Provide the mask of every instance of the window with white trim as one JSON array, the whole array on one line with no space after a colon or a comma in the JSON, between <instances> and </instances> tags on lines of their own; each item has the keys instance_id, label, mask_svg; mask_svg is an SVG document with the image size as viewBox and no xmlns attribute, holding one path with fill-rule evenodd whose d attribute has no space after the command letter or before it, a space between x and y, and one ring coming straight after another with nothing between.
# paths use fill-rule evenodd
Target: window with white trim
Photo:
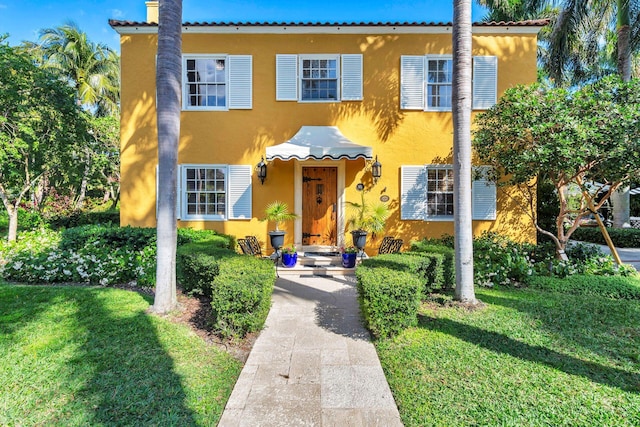
<instances>
[{"instance_id":1,"label":"window with white trim","mask_svg":"<svg viewBox=\"0 0 640 427\"><path fill-rule=\"evenodd\" d=\"M445 167L436 167L427 169L427 190L426 194L427 208L427 215L432 217L437 216L453 216L453 169Z\"/></svg>"},{"instance_id":2,"label":"window with white trim","mask_svg":"<svg viewBox=\"0 0 640 427\"><path fill-rule=\"evenodd\" d=\"M321 100L330 101L336 101L338 98L338 75L339 71L338 56L332 58L312 57L301 57L300 66L301 82L301 100L306 101L317 101Z\"/></svg>"},{"instance_id":3,"label":"window with white trim","mask_svg":"<svg viewBox=\"0 0 640 427\"><path fill-rule=\"evenodd\" d=\"M183 56L183 110L213 110L252 109L252 55L215 55L195 54Z\"/></svg>"},{"instance_id":4,"label":"window with white trim","mask_svg":"<svg viewBox=\"0 0 640 427\"><path fill-rule=\"evenodd\" d=\"M427 109L432 110L451 110L452 94L452 65L453 63L451 59L427 59Z\"/></svg>"},{"instance_id":5,"label":"window with white trim","mask_svg":"<svg viewBox=\"0 0 640 427\"><path fill-rule=\"evenodd\" d=\"M226 167L203 167L184 167L183 171L184 175L183 179L185 196L185 217L193 216L206 217L213 219L223 219L226 212Z\"/></svg>"},{"instance_id":6,"label":"window with white trim","mask_svg":"<svg viewBox=\"0 0 640 427\"><path fill-rule=\"evenodd\" d=\"M183 220L215 220L252 219L252 175L253 167L249 165L182 164L178 166L177 199L177 218Z\"/></svg>"},{"instance_id":7,"label":"window with white trim","mask_svg":"<svg viewBox=\"0 0 640 427\"><path fill-rule=\"evenodd\" d=\"M401 166L401 220L452 221L454 213L453 200L453 165L425 165L421 166ZM489 169L484 166L474 167L472 186L472 220L496 220L496 185L488 176Z\"/></svg>"},{"instance_id":8,"label":"window with white trim","mask_svg":"<svg viewBox=\"0 0 640 427\"><path fill-rule=\"evenodd\" d=\"M401 60L401 90L400 105L401 109L408 109L430 111L452 111L452 72L453 64L451 56L441 55L402 55ZM475 56L473 60L472 95L472 108L476 110L489 108L497 102L497 56Z\"/></svg>"},{"instance_id":9,"label":"window with white trim","mask_svg":"<svg viewBox=\"0 0 640 427\"><path fill-rule=\"evenodd\" d=\"M362 54L277 54L276 59L276 101L321 102L358 101L363 100L362 58Z\"/></svg>"}]
</instances>

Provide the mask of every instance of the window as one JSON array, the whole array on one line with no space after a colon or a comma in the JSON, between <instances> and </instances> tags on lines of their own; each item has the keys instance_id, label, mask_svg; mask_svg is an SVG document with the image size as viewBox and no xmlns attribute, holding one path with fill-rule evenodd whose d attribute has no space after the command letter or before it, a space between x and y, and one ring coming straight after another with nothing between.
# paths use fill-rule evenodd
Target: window
<instances>
[{"instance_id":1,"label":"window","mask_svg":"<svg viewBox=\"0 0 640 427\"><path fill-rule=\"evenodd\" d=\"M187 220L215 220L252 219L252 175L253 167L249 165L197 165L186 164L178 166L177 197L176 215L178 219ZM161 191L157 187L155 191Z\"/></svg>"},{"instance_id":2,"label":"window","mask_svg":"<svg viewBox=\"0 0 640 427\"><path fill-rule=\"evenodd\" d=\"M334 101L338 99L338 59L302 59L301 64L301 100L330 100Z\"/></svg>"},{"instance_id":3,"label":"window","mask_svg":"<svg viewBox=\"0 0 640 427\"><path fill-rule=\"evenodd\" d=\"M401 166L401 220L407 220L452 221L454 213L453 200L453 169L451 165L428 165L424 166ZM477 220L496 220L496 184L488 178L489 169L484 166L474 167L472 186L472 219Z\"/></svg>"},{"instance_id":4,"label":"window","mask_svg":"<svg viewBox=\"0 0 640 427\"><path fill-rule=\"evenodd\" d=\"M316 54L312 55L278 54L276 58L276 101L318 102L359 101L363 100L362 77L362 54Z\"/></svg>"},{"instance_id":5,"label":"window","mask_svg":"<svg viewBox=\"0 0 640 427\"><path fill-rule=\"evenodd\" d=\"M449 168L434 168L427 170L427 212L428 216L453 216L453 169Z\"/></svg>"},{"instance_id":6,"label":"window","mask_svg":"<svg viewBox=\"0 0 640 427\"><path fill-rule=\"evenodd\" d=\"M451 110L452 90L452 60L448 59L434 59L432 60L427 60L427 109L432 110L444 109Z\"/></svg>"},{"instance_id":7,"label":"window","mask_svg":"<svg viewBox=\"0 0 640 427\"><path fill-rule=\"evenodd\" d=\"M401 109L409 109L431 111L451 111L452 105L452 60L450 56L437 55L415 56L402 55L401 60L401 90L400 105ZM497 99L497 56L478 56L473 58L473 72L472 105L473 109L487 109L494 105Z\"/></svg>"},{"instance_id":8,"label":"window","mask_svg":"<svg viewBox=\"0 0 640 427\"><path fill-rule=\"evenodd\" d=\"M248 55L188 55L183 57L183 110L215 110L252 109L252 56Z\"/></svg>"},{"instance_id":9,"label":"window","mask_svg":"<svg viewBox=\"0 0 640 427\"><path fill-rule=\"evenodd\" d=\"M202 58L186 59L186 84L185 93L187 94L186 107L199 107L226 108L227 96L227 83L226 58L204 57Z\"/></svg>"},{"instance_id":10,"label":"window","mask_svg":"<svg viewBox=\"0 0 640 427\"><path fill-rule=\"evenodd\" d=\"M225 217L226 207L226 168L210 167L185 167L184 170L186 209L185 216L195 216L215 218L216 217L221 218Z\"/></svg>"}]
</instances>

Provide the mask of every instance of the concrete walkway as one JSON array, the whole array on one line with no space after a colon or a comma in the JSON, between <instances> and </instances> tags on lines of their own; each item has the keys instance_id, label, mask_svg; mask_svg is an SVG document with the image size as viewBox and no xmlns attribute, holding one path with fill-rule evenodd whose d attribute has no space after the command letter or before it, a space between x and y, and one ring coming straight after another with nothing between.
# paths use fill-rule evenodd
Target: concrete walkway
<instances>
[{"instance_id":1,"label":"concrete walkway","mask_svg":"<svg viewBox=\"0 0 640 427\"><path fill-rule=\"evenodd\" d=\"M227 404L219 425L223 427L248 426L402 426L396 406L368 332L363 326L360 318L354 277L288 276L277 280L272 300L273 304L264 329L255 343Z\"/></svg>"}]
</instances>

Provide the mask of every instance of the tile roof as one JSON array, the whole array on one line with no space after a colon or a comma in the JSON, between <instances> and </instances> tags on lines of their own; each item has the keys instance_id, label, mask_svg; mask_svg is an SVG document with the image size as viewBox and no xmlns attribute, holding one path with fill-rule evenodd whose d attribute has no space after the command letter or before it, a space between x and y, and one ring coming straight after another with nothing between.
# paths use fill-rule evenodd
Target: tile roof
<instances>
[{"instance_id":1,"label":"tile roof","mask_svg":"<svg viewBox=\"0 0 640 427\"><path fill-rule=\"evenodd\" d=\"M184 22L182 25L186 27L450 27L454 24L450 22L340 22L238 22ZM472 26L479 27L504 27L508 26L531 27L542 27L549 23L549 19L537 19L539 20L516 21L503 21L475 22ZM110 19L109 24L113 27L157 27L158 23L154 23L131 21L123 21Z\"/></svg>"}]
</instances>

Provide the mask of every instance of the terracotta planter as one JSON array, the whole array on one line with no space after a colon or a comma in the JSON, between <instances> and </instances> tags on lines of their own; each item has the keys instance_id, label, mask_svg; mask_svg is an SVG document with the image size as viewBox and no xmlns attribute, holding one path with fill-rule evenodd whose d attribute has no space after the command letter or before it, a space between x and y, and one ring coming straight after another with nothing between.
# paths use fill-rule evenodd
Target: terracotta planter
<instances>
[{"instance_id":1,"label":"terracotta planter","mask_svg":"<svg viewBox=\"0 0 640 427\"><path fill-rule=\"evenodd\" d=\"M345 268L354 268L356 263L357 253L345 253L343 254L342 255L342 266Z\"/></svg>"}]
</instances>

